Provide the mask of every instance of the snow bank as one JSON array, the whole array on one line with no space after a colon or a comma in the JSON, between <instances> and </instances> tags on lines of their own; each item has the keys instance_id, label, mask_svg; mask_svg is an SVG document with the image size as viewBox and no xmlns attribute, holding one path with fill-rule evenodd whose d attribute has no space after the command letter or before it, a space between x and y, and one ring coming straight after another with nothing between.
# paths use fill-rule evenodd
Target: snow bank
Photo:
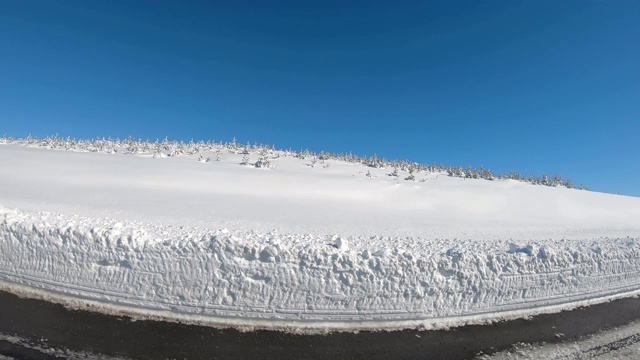
<instances>
[{"instance_id":1,"label":"snow bank","mask_svg":"<svg viewBox=\"0 0 640 360\"><path fill-rule=\"evenodd\" d=\"M297 326L331 326L353 328L413 326L421 321L554 306L568 306L572 303L640 290L640 199L514 183L451 179L442 175L426 185L387 180L382 169L370 169L376 178L364 177L363 168L336 163L329 172L307 167L297 159L283 159L281 172L243 167L232 153L227 163L203 164L194 157L160 159L48 151L1 145L0 201L0 213L0 279L59 294L140 311L151 310L170 312L176 316L196 316L223 323L293 324Z\"/></svg>"},{"instance_id":2,"label":"snow bank","mask_svg":"<svg viewBox=\"0 0 640 360\"><path fill-rule=\"evenodd\" d=\"M101 221L75 216L70 218L46 213L31 214L0 209L0 273L3 279L55 292L122 305L205 316L321 321L408 320L476 314L530 307L554 305L640 289L640 239L627 238L619 239L552 240L517 245L503 241L481 243L471 240L444 240L431 244L429 250L417 251L422 239L354 239L364 250L336 247L333 238L236 231L213 231L145 225L134 222Z\"/></svg>"}]
</instances>

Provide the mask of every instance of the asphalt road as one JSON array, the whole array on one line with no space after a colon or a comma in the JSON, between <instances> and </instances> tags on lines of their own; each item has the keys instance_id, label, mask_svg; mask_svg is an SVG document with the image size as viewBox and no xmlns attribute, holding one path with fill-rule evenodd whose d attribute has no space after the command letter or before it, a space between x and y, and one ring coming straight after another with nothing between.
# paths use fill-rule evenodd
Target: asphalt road
<instances>
[{"instance_id":1,"label":"asphalt road","mask_svg":"<svg viewBox=\"0 0 640 360\"><path fill-rule=\"evenodd\" d=\"M323 335L296 335L273 331L242 332L231 329L224 329L157 321L133 321L125 317L115 317L87 311L71 310L60 305L38 300L20 298L12 294L0 291L0 334L17 336L53 348L95 353L118 357L142 359L403 359L469 359L481 353L491 353L508 348L515 343L559 342L569 340L604 329L623 325L640 317L640 299L628 298L557 314L541 315L528 320L516 320L486 325L465 326L446 331L421 331L413 330L386 332L335 333ZM55 359L59 357L6 341L0 341L0 354L22 359Z\"/></svg>"}]
</instances>

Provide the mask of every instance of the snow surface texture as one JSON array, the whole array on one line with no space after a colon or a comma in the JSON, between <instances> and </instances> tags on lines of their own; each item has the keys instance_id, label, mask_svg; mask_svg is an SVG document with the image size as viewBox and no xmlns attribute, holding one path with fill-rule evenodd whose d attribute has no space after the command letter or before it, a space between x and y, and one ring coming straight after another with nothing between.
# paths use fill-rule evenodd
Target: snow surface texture
<instances>
[{"instance_id":1,"label":"snow surface texture","mask_svg":"<svg viewBox=\"0 0 640 360\"><path fill-rule=\"evenodd\" d=\"M571 189L535 186L510 180L498 181L452 178L442 174L419 172L414 176L421 181L406 181L407 173L389 176L392 171L335 161L321 167L276 151L268 155L270 166L262 169L251 166L260 156L250 153L248 165L241 165L243 155L225 149L220 161L199 161L203 155L161 157L148 154L132 156L47 150L16 145L0 145L0 280L140 313L153 311L179 318L206 319L223 324L249 324L350 329L411 327L437 319L480 316L496 317L495 313L509 311L524 315L543 307L556 310L583 301L592 301L640 290L640 199Z\"/></svg>"}]
</instances>

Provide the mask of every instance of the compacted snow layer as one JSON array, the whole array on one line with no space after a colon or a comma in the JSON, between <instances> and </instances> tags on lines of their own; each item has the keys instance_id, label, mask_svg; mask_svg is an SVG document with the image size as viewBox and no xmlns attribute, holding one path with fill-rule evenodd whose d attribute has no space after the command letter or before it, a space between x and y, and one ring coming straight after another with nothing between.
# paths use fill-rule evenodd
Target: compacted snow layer
<instances>
[{"instance_id":1,"label":"compacted snow layer","mask_svg":"<svg viewBox=\"0 0 640 360\"><path fill-rule=\"evenodd\" d=\"M147 157L55 151L0 144L0 258L0 279L53 293L139 311L163 311L175 317L192 316L224 323L267 324L353 328L414 326L422 321L544 307L558 309L579 301L590 301L640 290L640 199L567 189L536 186L511 181L461 180L438 174L416 174L425 182L411 182L386 175L391 171L337 162L326 168L311 167L303 160L271 155L275 169L257 169L239 164L241 155L227 152L223 161L204 164L189 156L159 159Z\"/></svg>"}]
</instances>

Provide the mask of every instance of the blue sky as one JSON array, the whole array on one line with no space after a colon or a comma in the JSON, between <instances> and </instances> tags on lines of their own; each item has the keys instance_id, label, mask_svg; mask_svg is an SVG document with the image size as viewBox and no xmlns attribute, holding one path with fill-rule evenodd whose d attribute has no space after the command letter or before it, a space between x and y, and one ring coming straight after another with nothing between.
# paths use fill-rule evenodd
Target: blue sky
<instances>
[{"instance_id":1,"label":"blue sky","mask_svg":"<svg viewBox=\"0 0 640 360\"><path fill-rule=\"evenodd\" d=\"M0 2L0 133L16 136L57 134L81 138L101 136L122 137L232 140L274 144L278 147L356 153L422 162L482 166L497 172L516 170L524 174L557 173L596 190L640 196L640 1L290 1L187 2L183 1L29 1L8 0Z\"/></svg>"}]
</instances>

